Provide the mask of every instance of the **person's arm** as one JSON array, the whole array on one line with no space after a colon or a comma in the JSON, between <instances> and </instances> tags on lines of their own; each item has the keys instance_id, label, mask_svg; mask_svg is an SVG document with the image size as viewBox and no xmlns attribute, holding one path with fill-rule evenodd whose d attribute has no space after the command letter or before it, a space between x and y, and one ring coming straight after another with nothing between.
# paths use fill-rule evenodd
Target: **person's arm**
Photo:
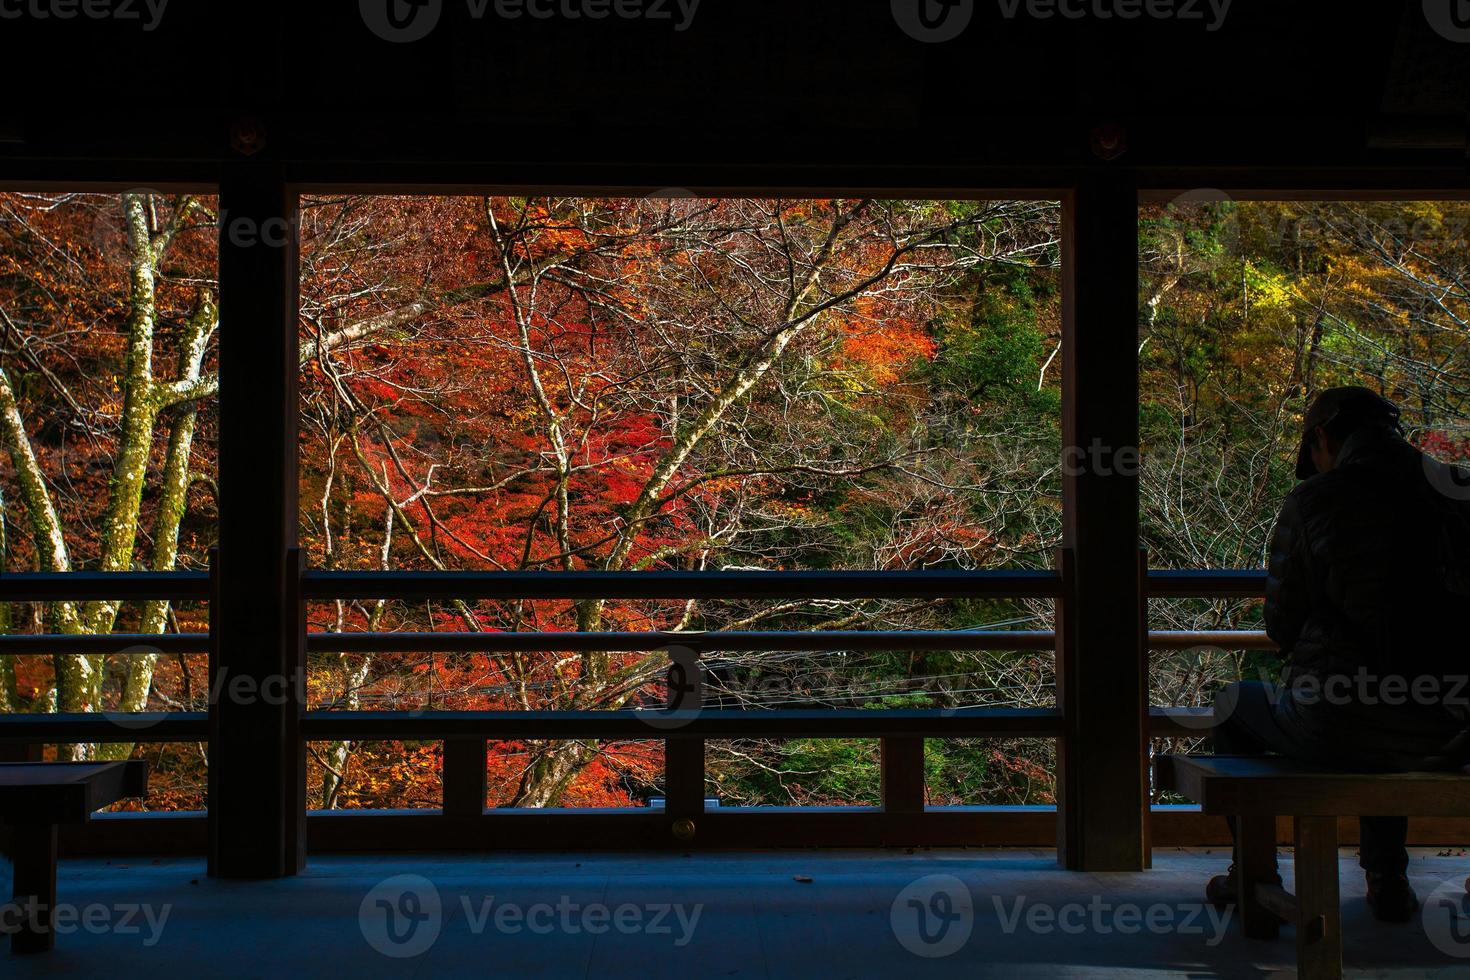
<instances>
[{"instance_id":1,"label":"person's arm","mask_svg":"<svg viewBox=\"0 0 1470 980\"><path fill-rule=\"evenodd\" d=\"M1264 615L1268 636L1288 654L1296 645L1310 611L1307 571L1308 557L1302 518L1295 498L1289 495L1280 513L1271 544Z\"/></svg>"}]
</instances>

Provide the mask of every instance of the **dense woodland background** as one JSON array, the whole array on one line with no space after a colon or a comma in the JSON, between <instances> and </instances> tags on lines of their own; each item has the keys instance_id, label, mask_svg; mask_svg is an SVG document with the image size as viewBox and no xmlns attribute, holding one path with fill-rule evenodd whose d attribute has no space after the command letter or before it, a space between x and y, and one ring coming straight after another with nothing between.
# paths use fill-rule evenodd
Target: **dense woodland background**
<instances>
[{"instance_id":1,"label":"dense woodland background","mask_svg":"<svg viewBox=\"0 0 1470 980\"><path fill-rule=\"evenodd\" d=\"M1047 567L1060 540L1062 447L1058 205L1015 201L703 200L678 195L641 199L320 196L302 201L301 536L312 566L342 569L874 569ZM1403 403L1414 440L1443 459L1470 460L1470 204L1234 203L1207 190L1141 212L1142 517L1153 564L1166 567L1256 567L1290 476L1300 415L1313 392L1338 383L1367 383ZM142 191L124 194L0 194L0 569L15 570L203 568L216 533L216 340L233 326L217 307L215 200ZM336 603L311 608L311 629L327 631L556 631L1050 628L1047 602L755 602ZM662 704L665 653L313 656L308 695L319 708L614 709ZM709 655L707 701L727 707L1054 705L1051 655L806 653ZM0 658L0 712L203 710L209 694L202 656ZM661 742L492 744L489 771L493 806L629 806L661 794ZM728 804L870 804L879 792L875 741L712 742L709 792ZM440 744L333 743L310 746L312 806L437 806ZM930 803L1051 803L1054 784L1048 743L932 742L926 756ZM146 603L0 605L0 633L201 631L203 609ZM1157 656L1152 680L1156 704L1205 704L1218 681L1270 667L1237 651L1203 649ZM158 771L151 808L203 807L205 745L57 746L62 757L146 754ZM1255 627L1252 602L1155 602L1155 629ZM1130 447L1105 447L1125 466Z\"/></svg>"}]
</instances>

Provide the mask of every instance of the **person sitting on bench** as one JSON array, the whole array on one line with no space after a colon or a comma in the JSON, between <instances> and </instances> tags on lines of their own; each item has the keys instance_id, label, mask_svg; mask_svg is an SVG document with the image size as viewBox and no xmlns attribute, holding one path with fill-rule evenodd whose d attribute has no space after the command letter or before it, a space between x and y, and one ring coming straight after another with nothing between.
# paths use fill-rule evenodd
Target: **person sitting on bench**
<instances>
[{"instance_id":1,"label":"person sitting on bench","mask_svg":"<svg viewBox=\"0 0 1470 980\"><path fill-rule=\"evenodd\" d=\"M1466 648L1463 613L1470 595L1470 475L1425 456L1403 438L1398 407L1365 387L1323 391L1306 414L1296 474L1301 482L1285 501L1272 541L1265 618L1268 633L1288 658L1280 684L1242 680L1217 695L1214 751L1232 756L1277 753L1314 766L1345 771L1404 772L1458 768L1466 762L1470 733L1470 655ZM1408 881L1407 818L1379 816L1361 818L1360 858L1373 914L1382 921L1410 920L1419 903ZM1236 902L1235 865L1209 882L1206 896L1221 909Z\"/></svg>"}]
</instances>

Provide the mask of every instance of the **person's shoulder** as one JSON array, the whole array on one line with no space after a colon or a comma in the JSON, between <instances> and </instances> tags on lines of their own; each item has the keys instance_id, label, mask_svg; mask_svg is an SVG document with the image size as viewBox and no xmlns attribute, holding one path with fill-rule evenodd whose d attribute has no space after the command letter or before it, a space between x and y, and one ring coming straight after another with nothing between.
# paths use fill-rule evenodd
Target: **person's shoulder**
<instances>
[{"instance_id":1,"label":"person's shoulder","mask_svg":"<svg viewBox=\"0 0 1470 980\"><path fill-rule=\"evenodd\" d=\"M1300 483L1289 493L1287 499L1289 504L1305 515L1330 507L1352 493L1355 484L1351 474L1342 469L1336 469L1329 472L1315 475Z\"/></svg>"}]
</instances>

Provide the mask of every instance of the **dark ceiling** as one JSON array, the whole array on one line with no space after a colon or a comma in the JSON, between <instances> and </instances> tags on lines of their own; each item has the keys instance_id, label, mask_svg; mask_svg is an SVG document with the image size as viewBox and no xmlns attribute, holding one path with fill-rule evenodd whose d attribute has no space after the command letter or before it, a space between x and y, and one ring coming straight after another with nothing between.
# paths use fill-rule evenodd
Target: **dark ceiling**
<instances>
[{"instance_id":1,"label":"dark ceiling","mask_svg":"<svg viewBox=\"0 0 1470 980\"><path fill-rule=\"evenodd\" d=\"M0 0L6 102L0 109L0 175L11 179L95 175L108 160L120 179L199 172L245 155L282 161L301 179L440 180L622 183L677 178L678 184L903 182L972 181L980 174L1029 184L1083 167L1116 166L1166 173L1201 168L1264 168L1347 174L1361 168L1425 168L1448 177L1465 174L1470 41L1431 19L1470 12L1470 0L1233 0L1221 23L1218 0L1060 0L1080 17L1044 16L1059 0L969 0L973 18L956 39L929 43L905 33L901 0L702 0L685 28L681 0L528 0L585 10L639 3L643 17L508 19L493 12L503 0L354 0L279 5L170 0L152 28L148 0ZM439 12L424 38L398 44L375 35L368 22L386 23L389 2L412 31ZM55 17L55 12L91 4L132 18ZM1101 19L1097 13L1154 5L1172 16Z\"/></svg>"}]
</instances>

